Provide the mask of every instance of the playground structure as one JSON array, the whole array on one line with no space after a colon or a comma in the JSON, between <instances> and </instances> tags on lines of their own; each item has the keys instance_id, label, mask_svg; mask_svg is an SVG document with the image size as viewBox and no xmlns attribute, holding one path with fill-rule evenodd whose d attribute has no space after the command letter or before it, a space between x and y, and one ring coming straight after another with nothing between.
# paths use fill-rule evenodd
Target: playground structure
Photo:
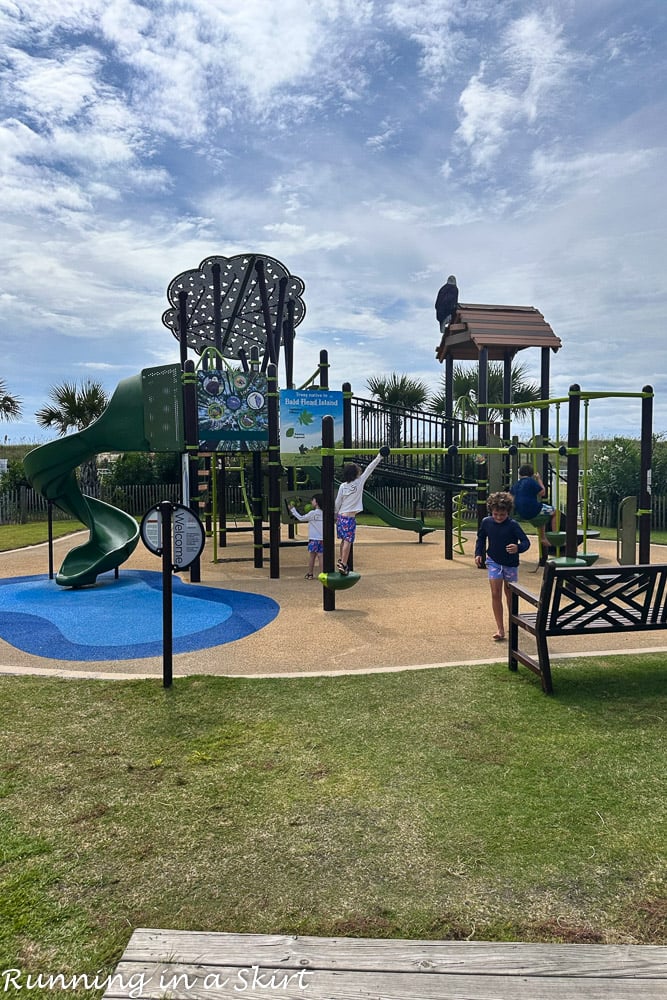
<instances>
[{"instance_id":1,"label":"playground structure","mask_svg":"<svg viewBox=\"0 0 667 1000\"><path fill-rule=\"evenodd\" d=\"M533 307L473 305L462 305L436 351L437 360L445 363L446 431L450 454L455 455L453 436L453 374L455 361L476 360L479 366L478 389L478 430L477 451L484 460L479 465L487 467L493 454L502 457L502 480L497 487L506 488L516 477L520 446L511 435L510 410L518 407L511 400L511 364L517 353L529 347L538 347L541 353L540 380L540 402L524 405L540 412L539 438L526 450L531 457L541 456L542 480L550 484L553 477L548 455L558 454L567 456L566 485L566 505L565 560L577 559L578 536L577 515L579 500L580 460L582 440L580 423L582 400L585 408L583 443L583 541L587 538L588 407L592 400L602 398L633 398L641 400L641 449L640 502L637 510L640 563L648 563L650 546L650 502L653 388L648 384L638 393L586 392L576 383L571 386L567 397L550 399L550 353L559 350L562 344L540 312ZM503 401L500 406L503 416L500 440L495 447L490 442L488 411L488 361L500 361L503 365ZM559 429L555 435L555 445L550 443L550 407L568 404L568 443L559 442ZM481 469L478 478L478 521L485 515L489 480L487 471ZM451 559L451 543L447 543L447 557ZM451 524L445 538L452 539ZM470 453L465 449L458 449L458 454ZM555 498L558 509L560 500L558 494Z\"/></svg>"},{"instance_id":2,"label":"playground structure","mask_svg":"<svg viewBox=\"0 0 667 1000\"><path fill-rule=\"evenodd\" d=\"M565 399L549 399L549 355L562 345L540 313L532 307L462 306L438 349L438 359L445 362L445 418L353 397L349 382L342 386L342 447L322 441L321 468L305 453L302 466L281 466L279 360L283 349L286 386L292 390L295 327L305 316L304 283L273 258L251 253L231 258L211 257L173 279L168 288L169 307L162 319L180 343L180 363L146 370L118 385L104 414L85 430L37 448L24 460L27 478L46 498L89 527L90 540L67 555L55 582L68 587L90 586L99 574L120 566L135 548L140 534L133 518L79 491L74 469L98 451L177 451L183 455L183 503L200 513L201 471L210 503L206 513L213 539L214 562L229 530L251 531L254 567L263 566L263 549L268 546L271 578L280 577L280 546L307 543L295 540L294 525L290 523L288 543L281 538L282 493L293 491L303 482L325 493L325 517L332 524L332 501L337 479L329 460L363 459L385 442L391 446L391 461L383 466L382 473L421 490L428 485L444 492L445 559L453 558L454 537L461 540L460 515L465 494L475 491L478 520L485 515L488 488L507 488L522 452L542 462L544 482L551 481L550 454L567 457L567 511L578 511L581 404L585 406L583 487L585 491L588 402L606 395L642 398L642 481L638 519L641 562L647 562L650 533L651 386L638 393L587 393L574 384ZM541 348L541 398L531 413L539 413L540 430L527 447L511 436L511 363L517 352L528 347ZM470 445L470 427L453 413L453 361L477 359L479 366L477 440ZM488 419L488 360L501 360L505 370L502 433L492 435ZM224 508L225 480L234 469L241 477L250 525L229 529ZM400 517L367 492L365 506L391 526L416 533L420 542L429 531L422 517ZM549 407L568 403L568 444L549 440ZM328 355L321 350L317 369L302 389L328 394ZM565 559L577 558L577 516L566 518ZM324 571L331 589L336 586L333 551L325 544ZM474 482L464 475L461 459L476 457ZM192 582L201 580L198 561L189 569ZM197 364L187 356L190 349L200 357ZM267 520L269 543L263 540Z\"/></svg>"},{"instance_id":3,"label":"playground structure","mask_svg":"<svg viewBox=\"0 0 667 1000\"><path fill-rule=\"evenodd\" d=\"M223 497L228 457L240 469L244 488L250 480L251 497L243 490L251 523L252 538L255 567L263 566L264 520L268 520L271 577L278 577L281 540L281 481L278 364L283 349L286 385L293 386L293 333L305 314L304 283L275 259L256 253L229 258L211 257L173 279L167 290L170 307L163 315L163 322L180 342L180 364L149 368L119 384L102 416L86 429L32 450L24 462L27 479L46 499L86 525L90 539L70 553L56 575L57 585L75 588L93 585L98 575L117 568L132 554L140 538L137 523L127 513L80 492L75 470L83 462L102 451L180 452L183 456L182 501L196 513L200 510L200 460L204 460L208 491L214 502L209 514L221 523L211 527L215 545L225 545L226 513L217 500ZM420 521L395 516L378 502L374 509L396 527L427 533ZM318 367L306 387L318 380L320 389L328 391L328 359L322 350ZM296 487L296 470L290 467L286 472L288 489ZM197 560L190 569L191 581L199 582L201 569ZM190 349L200 356L197 364L187 357ZM294 541L294 525L289 526L291 544L306 544ZM266 475L263 467L263 455L268 456ZM313 479L320 470L310 468Z\"/></svg>"}]
</instances>

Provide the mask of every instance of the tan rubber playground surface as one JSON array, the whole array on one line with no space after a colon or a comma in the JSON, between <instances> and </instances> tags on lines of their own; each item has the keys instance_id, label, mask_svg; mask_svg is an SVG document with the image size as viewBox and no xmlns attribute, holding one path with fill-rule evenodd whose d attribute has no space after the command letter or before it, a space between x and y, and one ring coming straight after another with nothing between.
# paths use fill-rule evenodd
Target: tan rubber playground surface
<instances>
[{"instance_id":1,"label":"tan rubber playground surface","mask_svg":"<svg viewBox=\"0 0 667 1000\"><path fill-rule=\"evenodd\" d=\"M508 644L494 642L487 572L475 568L473 560L474 536L468 536L464 553L445 561L443 531L428 535L420 545L414 532L359 525L355 550L355 567L363 576L352 589L336 592L336 611L323 612L322 584L304 579L308 557L305 548L281 547L279 579L269 579L268 551L262 569L253 568L251 533L230 534L227 548L218 549L219 561L213 564L210 540L201 559L201 585L267 595L280 604L280 612L268 626L238 641L173 657L174 677L190 674L246 675L278 675L365 671L476 662L505 662ZM162 675L162 658L86 662L53 660L24 653L0 638L0 671L117 677ZM667 648L667 637L660 633L632 633L628 635L580 637L552 642L553 652L617 651ZM0 554L0 578L48 573L48 554L46 545ZM538 590L542 571L535 572L538 551L535 542L523 557L519 580L531 590ZM160 561L140 544L125 567L160 572ZM617 565L615 542L594 541L588 550L600 552L599 565ZM80 543L82 536L71 536L54 543L54 562L57 569L68 548ZM666 562L667 547L653 546L651 562ZM132 607L125 609L129 637L132 633Z\"/></svg>"}]
</instances>

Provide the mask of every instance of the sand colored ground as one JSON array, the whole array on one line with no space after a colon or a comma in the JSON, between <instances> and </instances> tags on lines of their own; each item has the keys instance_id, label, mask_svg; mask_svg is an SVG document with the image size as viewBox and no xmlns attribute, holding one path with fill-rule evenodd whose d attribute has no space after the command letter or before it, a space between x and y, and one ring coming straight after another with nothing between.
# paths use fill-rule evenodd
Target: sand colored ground
<instances>
[{"instance_id":1,"label":"sand colored ground","mask_svg":"<svg viewBox=\"0 0 667 1000\"><path fill-rule=\"evenodd\" d=\"M443 532L434 532L418 543L416 534L389 528L359 526L355 551L355 567L363 577L352 589L336 592L336 611L324 612L322 584L304 579L308 555L303 547L280 548L280 579L270 579L267 552L262 570L253 567L250 533L229 534L228 547L218 549L219 561L213 564L210 541L202 558L200 584L267 595L280 604L280 613L268 626L241 640L208 649L173 656L174 677L190 674L246 675L280 675L397 669L460 663L505 662L507 645L492 641L494 627L486 572L473 566L474 536L468 537L464 553L445 561ZM0 639L0 671L117 677L162 675L162 658L88 662L59 661L24 653ZM553 652L618 651L667 649L662 633L632 633L625 635L580 637L552 642ZM48 553L46 545L0 554L1 578L48 573ZM536 571L537 550L534 544L522 560L520 579L527 588L538 591L542 570ZM140 545L125 567L160 571L160 560ZM597 541L588 548L600 552L599 565L616 565L616 543ZM55 542L54 561L57 569L67 549L83 540L81 534ZM653 562L665 562L667 549L656 545L650 554ZM129 638L132 633L132 607L125 609Z\"/></svg>"}]
</instances>

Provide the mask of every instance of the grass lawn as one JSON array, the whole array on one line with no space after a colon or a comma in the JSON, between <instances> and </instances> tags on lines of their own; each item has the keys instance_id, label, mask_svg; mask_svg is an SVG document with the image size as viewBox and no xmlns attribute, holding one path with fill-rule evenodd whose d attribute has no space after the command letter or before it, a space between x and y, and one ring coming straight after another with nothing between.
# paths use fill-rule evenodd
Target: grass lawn
<instances>
[{"instance_id":1,"label":"grass lawn","mask_svg":"<svg viewBox=\"0 0 667 1000\"><path fill-rule=\"evenodd\" d=\"M559 662L557 697L545 698L533 676L510 675L504 665L376 675L274 680L181 678L166 692L158 681L104 682L0 676L3 721L0 739L0 969L88 974L113 968L135 926L251 932L537 941L666 943L667 895L665 890L667 665L662 655Z\"/></svg>"},{"instance_id":2,"label":"grass lawn","mask_svg":"<svg viewBox=\"0 0 667 1000\"><path fill-rule=\"evenodd\" d=\"M24 524L14 524L0 525L0 551L7 551L23 547L44 543L48 541L48 521L37 521ZM85 530L83 524L75 521L59 521L53 521L53 535L54 539L62 537L77 531Z\"/></svg>"}]
</instances>

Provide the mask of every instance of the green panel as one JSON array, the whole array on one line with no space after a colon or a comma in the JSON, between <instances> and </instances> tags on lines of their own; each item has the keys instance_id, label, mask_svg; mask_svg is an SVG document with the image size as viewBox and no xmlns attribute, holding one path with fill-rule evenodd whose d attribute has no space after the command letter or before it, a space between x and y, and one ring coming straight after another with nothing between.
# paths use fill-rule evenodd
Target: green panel
<instances>
[{"instance_id":1,"label":"green panel","mask_svg":"<svg viewBox=\"0 0 667 1000\"><path fill-rule=\"evenodd\" d=\"M142 370L141 377L144 412L144 433L150 445L150 450L157 452L170 452L183 451L185 447L184 430L183 396L180 365L172 364Z\"/></svg>"}]
</instances>

